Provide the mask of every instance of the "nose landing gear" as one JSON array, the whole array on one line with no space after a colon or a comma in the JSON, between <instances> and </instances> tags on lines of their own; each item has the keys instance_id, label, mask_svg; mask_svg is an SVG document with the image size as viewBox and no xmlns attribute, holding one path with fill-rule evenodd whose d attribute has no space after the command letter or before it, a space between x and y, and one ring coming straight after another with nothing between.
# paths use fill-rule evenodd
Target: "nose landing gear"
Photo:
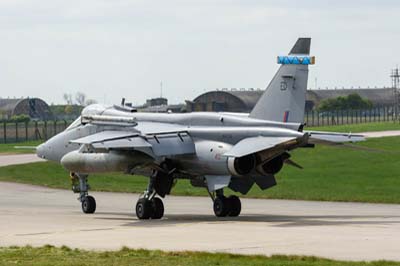
<instances>
[{"instance_id":1,"label":"nose landing gear","mask_svg":"<svg viewBox=\"0 0 400 266\"><path fill-rule=\"evenodd\" d=\"M89 184L87 182L88 175L81 174L75 173L71 173L70 178L71 176L72 189L74 193L78 193L81 195L77 198L81 203L82 211L87 214L91 214L95 212L96 208L96 202L94 197L87 194L90 188Z\"/></svg>"}]
</instances>

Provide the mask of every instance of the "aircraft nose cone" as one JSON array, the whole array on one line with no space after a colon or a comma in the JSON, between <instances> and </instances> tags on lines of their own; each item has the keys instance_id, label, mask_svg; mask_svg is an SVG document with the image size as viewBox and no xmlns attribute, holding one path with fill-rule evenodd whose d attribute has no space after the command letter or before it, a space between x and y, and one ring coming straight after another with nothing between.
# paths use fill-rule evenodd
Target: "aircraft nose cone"
<instances>
[{"instance_id":1,"label":"aircraft nose cone","mask_svg":"<svg viewBox=\"0 0 400 266\"><path fill-rule=\"evenodd\" d=\"M37 157L43 158L43 159L45 158L44 153L44 148L45 150L44 145L44 143L36 147L36 153Z\"/></svg>"},{"instance_id":2,"label":"aircraft nose cone","mask_svg":"<svg viewBox=\"0 0 400 266\"><path fill-rule=\"evenodd\" d=\"M41 158L46 159L45 151L46 149L46 144L44 143L36 147L36 155Z\"/></svg>"}]
</instances>

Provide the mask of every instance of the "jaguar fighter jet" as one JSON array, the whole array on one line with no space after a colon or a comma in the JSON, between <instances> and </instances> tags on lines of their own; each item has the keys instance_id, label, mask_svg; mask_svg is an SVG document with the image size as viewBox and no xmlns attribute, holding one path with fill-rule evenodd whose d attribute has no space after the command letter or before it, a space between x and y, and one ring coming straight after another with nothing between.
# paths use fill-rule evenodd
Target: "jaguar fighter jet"
<instances>
[{"instance_id":1,"label":"jaguar fighter jet","mask_svg":"<svg viewBox=\"0 0 400 266\"><path fill-rule=\"evenodd\" d=\"M309 65L314 64L315 59L310 54L311 38L299 38L288 55L278 57L279 69L252 111L248 114L239 113L197 112L180 114L166 113L141 113L125 105L104 106L98 104L90 105L83 110L80 117L64 131L37 147L37 155L42 158L58 162L70 172L73 192L80 194L79 198L84 213L94 213L96 208L95 199L89 195L88 176L93 173L120 172L126 173L128 178L136 178L131 174L141 174L149 177L149 182L143 193L136 203L136 214L139 219L161 219L164 214L164 206L161 199L170 193L176 181L180 179L189 179L193 186L206 188L212 200L214 213L217 217L238 216L241 211L241 201L236 195L224 196L224 187L245 195L255 184L264 190L276 185L275 176L285 164L301 167L290 159L290 152L297 148L308 148L320 143L336 143L362 140L363 136L347 134L305 131L303 122Z\"/></svg>"}]
</instances>

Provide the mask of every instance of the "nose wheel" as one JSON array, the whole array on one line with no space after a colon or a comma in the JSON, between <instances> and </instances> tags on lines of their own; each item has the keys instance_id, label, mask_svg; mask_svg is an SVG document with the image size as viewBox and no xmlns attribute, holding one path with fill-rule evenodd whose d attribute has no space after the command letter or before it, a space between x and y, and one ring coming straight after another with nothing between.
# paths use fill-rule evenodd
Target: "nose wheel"
<instances>
[{"instance_id":1,"label":"nose wheel","mask_svg":"<svg viewBox=\"0 0 400 266\"><path fill-rule=\"evenodd\" d=\"M89 196L84 197L82 201L81 202L82 207L82 211L87 214L91 214L95 212L96 208L96 202L94 197L87 195Z\"/></svg>"}]
</instances>

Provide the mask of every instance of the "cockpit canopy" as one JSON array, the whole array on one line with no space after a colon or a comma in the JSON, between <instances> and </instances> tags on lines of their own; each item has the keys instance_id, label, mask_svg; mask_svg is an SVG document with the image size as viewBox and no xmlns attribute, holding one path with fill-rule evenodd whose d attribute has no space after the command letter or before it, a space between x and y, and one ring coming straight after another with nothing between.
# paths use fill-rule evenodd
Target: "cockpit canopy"
<instances>
[{"instance_id":1,"label":"cockpit canopy","mask_svg":"<svg viewBox=\"0 0 400 266\"><path fill-rule=\"evenodd\" d=\"M81 121L82 121L81 117L83 116L94 115L100 115L108 108L103 105L99 104L93 104L84 108L81 113L81 116L80 116L67 127L65 131L68 131L75 128L76 128L83 124L82 123Z\"/></svg>"},{"instance_id":2,"label":"cockpit canopy","mask_svg":"<svg viewBox=\"0 0 400 266\"><path fill-rule=\"evenodd\" d=\"M81 125L81 116L79 116L76 120L71 123L65 130L66 131L72 130L72 129L76 128Z\"/></svg>"},{"instance_id":3,"label":"cockpit canopy","mask_svg":"<svg viewBox=\"0 0 400 266\"><path fill-rule=\"evenodd\" d=\"M93 115L101 115L107 108L106 106L99 104L93 104L88 106L83 109L81 114L82 116Z\"/></svg>"}]
</instances>

